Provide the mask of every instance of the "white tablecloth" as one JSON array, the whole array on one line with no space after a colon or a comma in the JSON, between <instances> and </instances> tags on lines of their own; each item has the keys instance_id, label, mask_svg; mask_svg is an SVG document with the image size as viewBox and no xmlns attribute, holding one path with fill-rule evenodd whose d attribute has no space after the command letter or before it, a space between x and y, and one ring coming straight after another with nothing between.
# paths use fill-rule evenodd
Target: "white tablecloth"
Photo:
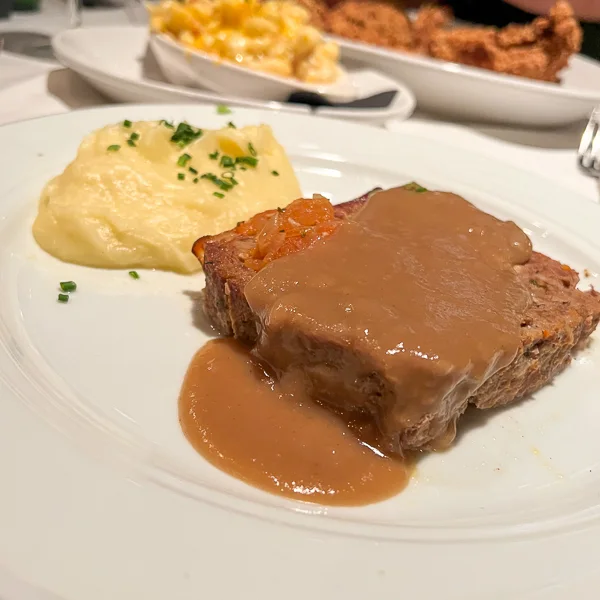
<instances>
[{"instance_id":1,"label":"white tablecloth","mask_svg":"<svg viewBox=\"0 0 600 600\"><path fill-rule=\"evenodd\" d=\"M403 123L389 122L386 127L399 135L418 126L420 134L430 136L433 140L442 139L451 140L452 144L473 148L474 143L492 160L505 162L538 173L564 187L577 192L592 201L599 202L600 189L596 181L581 174L577 169L575 152L585 123L581 123L562 130L538 131L489 126L459 125L438 122L419 114L416 118ZM4 52L0 56L0 125L9 122L103 104L109 102L72 72L51 61L31 59ZM0 21L0 38L5 31L28 31L50 35L66 27L68 21L63 0L43 0L41 13L15 15L8 21ZM131 22L130 16L123 8L83 10L83 26L127 24Z\"/></svg>"}]
</instances>

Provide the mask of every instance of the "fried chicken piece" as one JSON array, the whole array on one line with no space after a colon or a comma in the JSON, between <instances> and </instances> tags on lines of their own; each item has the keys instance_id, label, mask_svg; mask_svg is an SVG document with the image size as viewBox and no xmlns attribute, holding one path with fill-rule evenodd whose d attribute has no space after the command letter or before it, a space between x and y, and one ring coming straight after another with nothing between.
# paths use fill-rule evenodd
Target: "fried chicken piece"
<instances>
[{"instance_id":1,"label":"fried chicken piece","mask_svg":"<svg viewBox=\"0 0 600 600\"><path fill-rule=\"evenodd\" d=\"M326 20L329 7L325 0L295 0L297 4L298 4L304 8L309 12L311 18L310 23L311 25L320 30L324 30L326 25Z\"/></svg>"},{"instance_id":2,"label":"fried chicken piece","mask_svg":"<svg viewBox=\"0 0 600 600\"><path fill-rule=\"evenodd\" d=\"M452 21L453 17L452 11L447 7L442 7L433 5L429 5L423 7L418 11L412 24L413 38L413 44L418 50L424 53L428 53L431 41L438 31L444 28Z\"/></svg>"},{"instance_id":3,"label":"fried chicken piece","mask_svg":"<svg viewBox=\"0 0 600 600\"><path fill-rule=\"evenodd\" d=\"M478 27L464 27L448 30L439 28L432 33L429 45L429 54L435 58L543 81L558 82L558 72L567 66L570 56L580 50L582 39L582 31L567 0L558 0L547 17L539 17L527 25L510 25L502 29Z\"/></svg>"},{"instance_id":4,"label":"fried chicken piece","mask_svg":"<svg viewBox=\"0 0 600 600\"><path fill-rule=\"evenodd\" d=\"M329 33L354 40L394 49L398 49L410 51L415 47L415 41L410 20L403 11L390 3L373 0L345 0L330 10L326 20L326 29Z\"/></svg>"}]
</instances>

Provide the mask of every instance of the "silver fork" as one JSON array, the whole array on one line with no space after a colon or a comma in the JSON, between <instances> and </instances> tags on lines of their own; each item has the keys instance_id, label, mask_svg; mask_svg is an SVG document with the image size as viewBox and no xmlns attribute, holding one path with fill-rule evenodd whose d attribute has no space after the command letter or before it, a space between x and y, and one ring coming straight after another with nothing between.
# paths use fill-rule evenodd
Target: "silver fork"
<instances>
[{"instance_id":1,"label":"silver fork","mask_svg":"<svg viewBox=\"0 0 600 600\"><path fill-rule=\"evenodd\" d=\"M586 128L582 136L578 151L578 163L581 169L588 175L596 178L600 178L600 105L593 110Z\"/></svg>"}]
</instances>

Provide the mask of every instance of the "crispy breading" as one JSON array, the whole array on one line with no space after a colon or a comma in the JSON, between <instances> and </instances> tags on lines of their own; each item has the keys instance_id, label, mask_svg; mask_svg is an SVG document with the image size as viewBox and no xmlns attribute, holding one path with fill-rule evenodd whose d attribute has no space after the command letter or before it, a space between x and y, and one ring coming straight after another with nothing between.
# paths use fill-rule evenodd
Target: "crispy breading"
<instances>
[{"instance_id":1,"label":"crispy breading","mask_svg":"<svg viewBox=\"0 0 600 600\"><path fill-rule=\"evenodd\" d=\"M567 66L570 56L580 50L582 39L581 29L568 2L560 0L554 5L547 17L538 17L532 23L525 25L510 25L502 29L475 27L462 27L449 30L439 29L431 37L429 45L429 54L436 58L487 69L498 72L552 82L558 81L558 73Z\"/></svg>"},{"instance_id":2,"label":"crispy breading","mask_svg":"<svg viewBox=\"0 0 600 600\"><path fill-rule=\"evenodd\" d=\"M412 23L413 41L413 46L422 53L429 54L429 46L436 33L450 24L452 20L453 16L452 12L449 8L430 5L421 8L417 13Z\"/></svg>"},{"instance_id":3,"label":"crispy breading","mask_svg":"<svg viewBox=\"0 0 600 600\"><path fill-rule=\"evenodd\" d=\"M427 55L440 59L532 79L554 82L558 81L559 72L568 65L569 57L580 50L582 41L582 31L568 0L558 0L547 16L538 17L528 24L522 25L513 24L501 29L490 27L451 27L452 13L448 8L433 6L424 6L417 13L413 21L408 18L398 2L379 0L342 0L331 7L327 0L299 0L313 14L313 22L330 33L353 40L397 50Z\"/></svg>"},{"instance_id":4,"label":"crispy breading","mask_svg":"<svg viewBox=\"0 0 600 600\"><path fill-rule=\"evenodd\" d=\"M414 37L410 20L403 11L390 3L373 0L345 0L330 10L326 20L328 32L346 38L391 48L410 51L414 45Z\"/></svg>"},{"instance_id":5,"label":"crispy breading","mask_svg":"<svg viewBox=\"0 0 600 600\"><path fill-rule=\"evenodd\" d=\"M310 24L320 30L325 30L326 26L326 20L328 11L328 7L324 0L296 0L296 3L302 6L310 13L311 19Z\"/></svg>"}]
</instances>

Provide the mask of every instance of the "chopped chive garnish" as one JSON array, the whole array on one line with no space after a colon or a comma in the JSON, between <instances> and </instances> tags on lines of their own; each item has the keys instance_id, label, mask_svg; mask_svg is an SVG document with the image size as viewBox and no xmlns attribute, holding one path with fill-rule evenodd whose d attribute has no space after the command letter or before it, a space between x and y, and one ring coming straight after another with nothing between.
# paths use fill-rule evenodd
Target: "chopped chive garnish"
<instances>
[{"instance_id":1,"label":"chopped chive garnish","mask_svg":"<svg viewBox=\"0 0 600 600\"><path fill-rule=\"evenodd\" d=\"M279 175L278 171L274 170L271 172L273 176L279 176Z\"/></svg>"},{"instance_id":2,"label":"chopped chive garnish","mask_svg":"<svg viewBox=\"0 0 600 600\"><path fill-rule=\"evenodd\" d=\"M199 178L197 177L193 179L193 183L196 184L199 182Z\"/></svg>"},{"instance_id":3,"label":"chopped chive garnish","mask_svg":"<svg viewBox=\"0 0 600 600\"><path fill-rule=\"evenodd\" d=\"M67 294L59 293L58 296L58 301L62 303L67 303L69 300L69 295Z\"/></svg>"},{"instance_id":4,"label":"chopped chive garnish","mask_svg":"<svg viewBox=\"0 0 600 600\"><path fill-rule=\"evenodd\" d=\"M130 128L132 125L132 121L128 120L124 120L123 122L123 126L127 128Z\"/></svg>"},{"instance_id":5,"label":"chopped chive garnish","mask_svg":"<svg viewBox=\"0 0 600 600\"><path fill-rule=\"evenodd\" d=\"M224 191L230 190L234 185L217 177L217 176L212 173L206 173L201 176L202 179L207 179L212 182Z\"/></svg>"},{"instance_id":6,"label":"chopped chive garnish","mask_svg":"<svg viewBox=\"0 0 600 600\"><path fill-rule=\"evenodd\" d=\"M140 279L140 275L136 272L138 271L129 271L129 275L132 279L136 280Z\"/></svg>"},{"instance_id":7,"label":"chopped chive garnish","mask_svg":"<svg viewBox=\"0 0 600 600\"><path fill-rule=\"evenodd\" d=\"M237 128L234 123L230 121L230 122L227 123L227 125L229 128L233 128L235 129Z\"/></svg>"},{"instance_id":8,"label":"chopped chive garnish","mask_svg":"<svg viewBox=\"0 0 600 600\"><path fill-rule=\"evenodd\" d=\"M76 283L72 281L66 281L64 282L60 282L60 287L63 292L72 292L76 291L77 287Z\"/></svg>"},{"instance_id":9,"label":"chopped chive garnish","mask_svg":"<svg viewBox=\"0 0 600 600\"><path fill-rule=\"evenodd\" d=\"M191 159L191 155L184 153L178 158L177 165L184 168Z\"/></svg>"},{"instance_id":10,"label":"chopped chive garnish","mask_svg":"<svg viewBox=\"0 0 600 600\"><path fill-rule=\"evenodd\" d=\"M224 198L224 194L219 192L213 192L213 195L219 198Z\"/></svg>"},{"instance_id":11,"label":"chopped chive garnish","mask_svg":"<svg viewBox=\"0 0 600 600\"><path fill-rule=\"evenodd\" d=\"M258 159L254 157L250 156L242 156L236 158L236 163L239 164L244 164L252 167L256 167L258 162Z\"/></svg>"},{"instance_id":12,"label":"chopped chive garnish","mask_svg":"<svg viewBox=\"0 0 600 600\"><path fill-rule=\"evenodd\" d=\"M178 173L178 180L184 180L185 178L185 174L181 173Z\"/></svg>"},{"instance_id":13,"label":"chopped chive garnish","mask_svg":"<svg viewBox=\"0 0 600 600\"><path fill-rule=\"evenodd\" d=\"M196 129L184 122L181 122L177 127L176 132L171 136L171 141L177 144L181 149L203 135L203 131L200 129Z\"/></svg>"},{"instance_id":14,"label":"chopped chive garnish","mask_svg":"<svg viewBox=\"0 0 600 600\"><path fill-rule=\"evenodd\" d=\"M228 171L221 174L221 177L226 180L230 183L234 185L238 185L239 182L234 178L234 173L230 171Z\"/></svg>"},{"instance_id":15,"label":"chopped chive garnish","mask_svg":"<svg viewBox=\"0 0 600 600\"><path fill-rule=\"evenodd\" d=\"M134 141L135 141L139 140L140 136L140 134L136 132L131 133L129 140L130 139Z\"/></svg>"},{"instance_id":16,"label":"chopped chive garnish","mask_svg":"<svg viewBox=\"0 0 600 600\"><path fill-rule=\"evenodd\" d=\"M248 145L248 149L251 156L256 157L257 155L257 153L252 143L249 143Z\"/></svg>"},{"instance_id":17,"label":"chopped chive garnish","mask_svg":"<svg viewBox=\"0 0 600 600\"><path fill-rule=\"evenodd\" d=\"M217 108L217 113L223 115L227 114L231 114L232 112L230 108L224 105L218 105Z\"/></svg>"},{"instance_id":18,"label":"chopped chive garnish","mask_svg":"<svg viewBox=\"0 0 600 600\"><path fill-rule=\"evenodd\" d=\"M136 147L135 141L131 139L129 139L128 138L127 143L130 147Z\"/></svg>"},{"instance_id":19,"label":"chopped chive garnish","mask_svg":"<svg viewBox=\"0 0 600 600\"><path fill-rule=\"evenodd\" d=\"M161 120L160 123L161 124L167 128L172 129L174 129L174 125L172 123L165 120Z\"/></svg>"},{"instance_id":20,"label":"chopped chive garnish","mask_svg":"<svg viewBox=\"0 0 600 600\"><path fill-rule=\"evenodd\" d=\"M427 189L423 187L419 184L415 182L411 182L403 186L406 190L415 192L420 193L428 191Z\"/></svg>"},{"instance_id":21,"label":"chopped chive garnish","mask_svg":"<svg viewBox=\"0 0 600 600\"><path fill-rule=\"evenodd\" d=\"M239 170L246 171L247 169L247 168L243 166L239 168L241 169Z\"/></svg>"},{"instance_id":22,"label":"chopped chive garnish","mask_svg":"<svg viewBox=\"0 0 600 600\"><path fill-rule=\"evenodd\" d=\"M219 155L219 151L217 150L212 153L209 154L209 158L213 160L217 160Z\"/></svg>"},{"instance_id":23,"label":"chopped chive garnish","mask_svg":"<svg viewBox=\"0 0 600 600\"><path fill-rule=\"evenodd\" d=\"M198 172L195 168L191 167L188 168L188 169L192 174L197 175L198 173Z\"/></svg>"},{"instance_id":24,"label":"chopped chive garnish","mask_svg":"<svg viewBox=\"0 0 600 600\"><path fill-rule=\"evenodd\" d=\"M117 144L114 144L107 147L107 151L111 152L115 152L119 150L121 146Z\"/></svg>"},{"instance_id":25,"label":"chopped chive garnish","mask_svg":"<svg viewBox=\"0 0 600 600\"><path fill-rule=\"evenodd\" d=\"M235 166L235 160L230 157L224 154L221 158L220 162L220 166L224 168L231 168Z\"/></svg>"}]
</instances>

